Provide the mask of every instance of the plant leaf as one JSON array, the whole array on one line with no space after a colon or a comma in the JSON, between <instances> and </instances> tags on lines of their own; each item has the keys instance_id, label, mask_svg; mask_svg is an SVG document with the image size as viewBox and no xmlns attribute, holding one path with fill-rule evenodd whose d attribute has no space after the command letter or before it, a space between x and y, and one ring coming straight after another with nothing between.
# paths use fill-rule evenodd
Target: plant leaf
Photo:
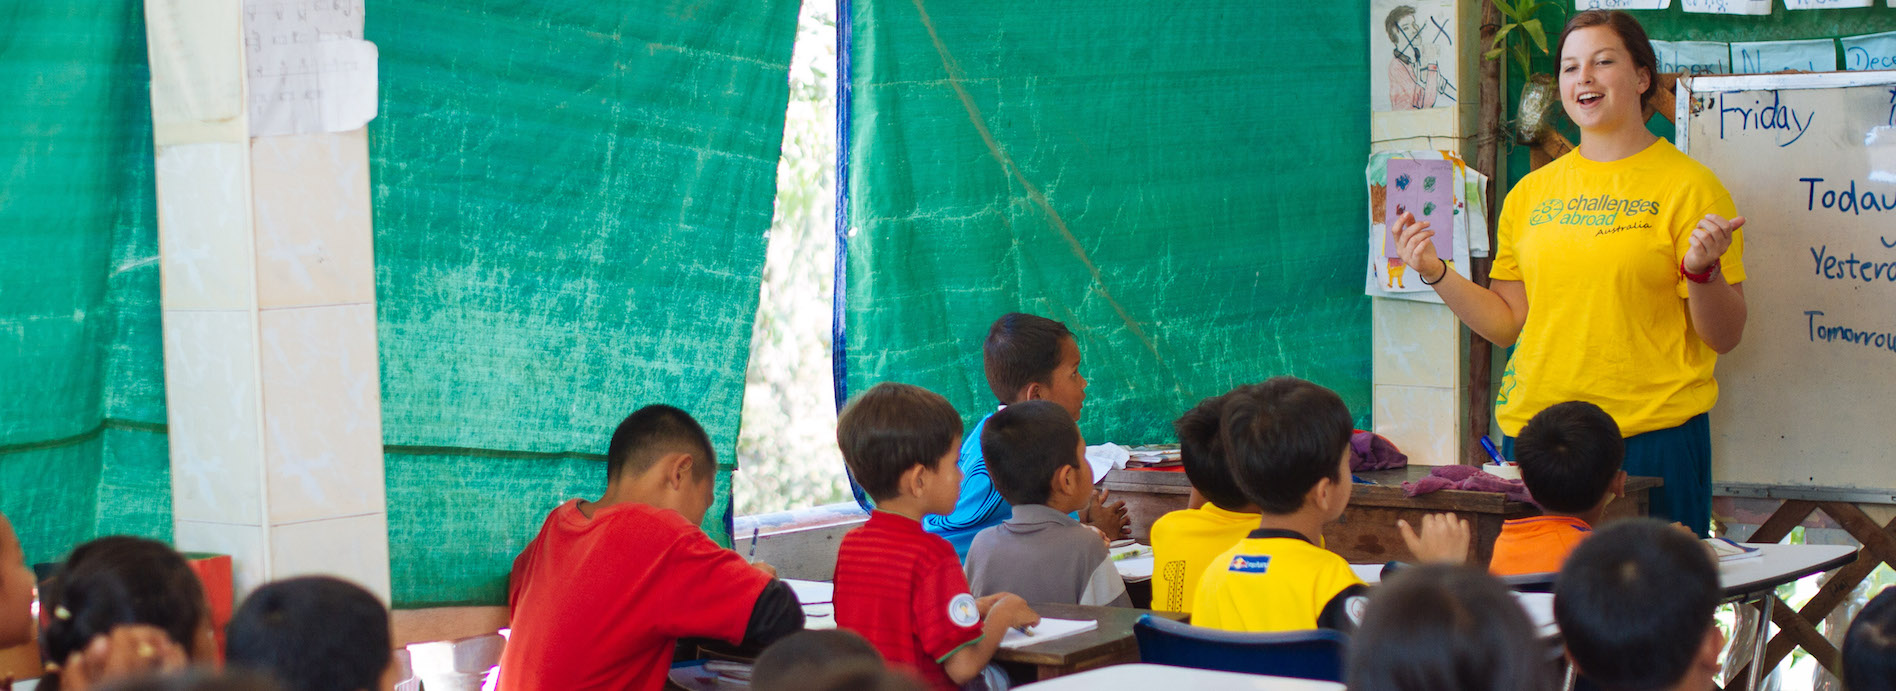
<instances>
[{"instance_id":1,"label":"plant leaf","mask_svg":"<svg viewBox=\"0 0 1896 691\"><path fill-rule=\"evenodd\" d=\"M1531 38L1542 53L1548 53L1548 47L1545 33L1540 19L1532 19L1522 23L1522 27L1525 33Z\"/></svg>"},{"instance_id":2,"label":"plant leaf","mask_svg":"<svg viewBox=\"0 0 1896 691\"><path fill-rule=\"evenodd\" d=\"M1483 54L1483 59L1488 60L1493 60L1498 58L1506 50L1503 48L1494 48L1494 49L1487 51Z\"/></svg>"}]
</instances>

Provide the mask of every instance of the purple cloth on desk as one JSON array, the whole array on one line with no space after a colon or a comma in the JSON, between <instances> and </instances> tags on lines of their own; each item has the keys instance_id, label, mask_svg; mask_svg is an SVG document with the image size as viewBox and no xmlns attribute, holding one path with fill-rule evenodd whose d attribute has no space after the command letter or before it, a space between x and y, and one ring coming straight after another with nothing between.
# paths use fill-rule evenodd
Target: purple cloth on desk
<instances>
[{"instance_id":1,"label":"purple cloth on desk","mask_svg":"<svg viewBox=\"0 0 1896 691\"><path fill-rule=\"evenodd\" d=\"M1434 467L1428 476L1416 481L1401 483L1406 496L1410 497L1446 489L1500 493L1506 495L1507 500L1535 503L1523 483L1517 479L1504 479L1487 473L1474 466L1453 465Z\"/></svg>"},{"instance_id":2,"label":"purple cloth on desk","mask_svg":"<svg viewBox=\"0 0 1896 691\"><path fill-rule=\"evenodd\" d=\"M1370 432L1358 430L1353 433L1350 444L1352 454L1350 468L1352 472L1357 472L1407 467L1407 457L1388 440Z\"/></svg>"}]
</instances>

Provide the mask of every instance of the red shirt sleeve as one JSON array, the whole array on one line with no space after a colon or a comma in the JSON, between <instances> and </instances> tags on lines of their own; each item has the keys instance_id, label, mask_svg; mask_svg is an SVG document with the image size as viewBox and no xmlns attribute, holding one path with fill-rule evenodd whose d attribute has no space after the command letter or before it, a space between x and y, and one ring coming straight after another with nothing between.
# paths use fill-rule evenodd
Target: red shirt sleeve
<instances>
[{"instance_id":1,"label":"red shirt sleeve","mask_svg":"<svg viewBox=\"0 0 1896 691\"><path fill-rule=\"evenodd\" d=\"M522 551L516 558L513 563L509 578L508 606L510 612L516 610L524 589L527 577L532 567L540 542L537 535Z\"/></svg>"},{"instance_id":2,"label":"red shirt sleeve","mask_svg":"<svg viewBox=\"0 0 1896 691\"><path fill-rule=\"evenodd\" d=\"M756 600L771 578L752 566L734 552L720 547L693 527L676 540L661 561L663 585L651 591L663 594L663 602L655 606L653 624L671 638L693 637L712 638L734 643L741 641Z\"/></svg>"},{"instance_id":3,"label":"red shirt sleeve","mask_svg":"<svg viewBox=\"0 0 1896 691\"><path fill-rule=\"evenodd\" d=\"M982 633L980 616L966 579L952 551L948 551L944 559L939 555L919 561L912 615L921 650L938 663L961 647L979 639Z\"/></svg>"}]
</instances>

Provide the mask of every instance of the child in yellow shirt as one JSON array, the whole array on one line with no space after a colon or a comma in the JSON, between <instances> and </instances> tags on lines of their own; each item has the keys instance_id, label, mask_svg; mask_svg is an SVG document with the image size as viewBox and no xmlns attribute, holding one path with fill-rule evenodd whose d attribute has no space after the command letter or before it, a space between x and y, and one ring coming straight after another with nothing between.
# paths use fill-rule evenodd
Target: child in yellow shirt
<instances>
[{"instance_id":1,"label":"child in yellow shirt","mask_svg":"<svg viewBox=\"0 0 1896 691\"><path fill-rule=\"evenodd\" d=\"M1190 612L1198 581L1208 564L1259 526L1260 514L1234 484L1220 436L1220 417L1227 394L1205 399L1175 421L1183 469L1204 505L1167 513L1155 521L1149 533L1156 566L1153 577L1153 609Z\"/></svg>"}]
</instances>

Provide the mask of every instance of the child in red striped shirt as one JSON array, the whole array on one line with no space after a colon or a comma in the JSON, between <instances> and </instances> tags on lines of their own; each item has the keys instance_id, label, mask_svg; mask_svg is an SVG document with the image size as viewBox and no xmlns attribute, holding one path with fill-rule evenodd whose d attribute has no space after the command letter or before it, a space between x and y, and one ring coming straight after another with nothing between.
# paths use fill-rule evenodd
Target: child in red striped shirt
<instances>
[{"instance_id":1,"label":"child in red striped shirt","mask_svg":"<svg viewBox=\"0 0 1896 691\"><path fill-rule=\"evenodd\" d=\"M877 503L868 523L848 533L840 545L835 574L834 605L838 626L857 632L873 644L891 666L911 670L933 689L1005 687L1005 676L988 665L1008 628L1038 623L1039 617L1017 596L1004 592L974 599L952 545L922 528L921 518L953 511L960 490L961 474L956 460L962 429L960 417L943 397L919 387L883 382L851 402L840 415L837 436L844 459L854 477Z\"/></svg>"}]
</instances>

